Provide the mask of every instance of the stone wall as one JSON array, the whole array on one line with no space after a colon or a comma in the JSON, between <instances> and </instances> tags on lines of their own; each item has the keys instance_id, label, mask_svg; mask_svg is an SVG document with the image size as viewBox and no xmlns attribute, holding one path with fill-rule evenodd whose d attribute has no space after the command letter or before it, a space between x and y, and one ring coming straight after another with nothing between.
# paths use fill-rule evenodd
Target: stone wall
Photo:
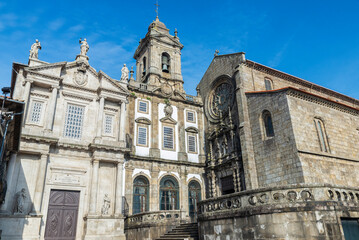
<instances>
[{"instance_id":1,"label":"stone wall","mask_svg":"<svg viewBox=\"0 0 359 240\"><path fill-rule=\"evenodd\" d=\"M200 203L199 224L200 235L202 240L253 239L344 239L341 223L341 218L359 218L359 189L341 188L328 185L290 185L286 187L278 187L261 189L246 191L240 193L228 195L220 198L206 200Z\"/></svg>"},{"instance_id":2,"label":"stone wall","mask_svg":"<svg viewBox=\"0 0 359 240\"><path fill-rule=\"evenodd\" d=\"M276 93L260 94L247 94L247 99L251 130L254 149L254 154L257 171L258 183L260 187L303 183L304 181L301 164L297 155L294 135L291 120L291 112L289 112L286 93L281 92ZM269 137L266 136L263 118L263 111L268 110L271 114L274 131L274 137Z\"/></svg>"}]
</instances>

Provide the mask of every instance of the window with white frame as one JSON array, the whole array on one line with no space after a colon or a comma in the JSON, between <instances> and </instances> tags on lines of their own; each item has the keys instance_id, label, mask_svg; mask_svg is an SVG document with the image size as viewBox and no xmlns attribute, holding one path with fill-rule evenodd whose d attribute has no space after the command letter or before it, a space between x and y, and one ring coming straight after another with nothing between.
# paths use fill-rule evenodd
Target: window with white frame
<instances>
[{"instance_id":1,"label":"window with white frame","mask_svg":"<svg viewBox=\"0 0 359 240\"><path fill-rule=\"evenodd\" d=\"M174 150L174 128L172 127L164 126L163 129L163 148L169 150Z\"/></svg>"},{"instance_id":2,"label":"window with white frame","mask_svg":"<svg viewBox=\"0 0 359 240\"><path fill-rule=\"evenodd\" d=\"M196 136L194 135L188 134L188 152L191 153L197 153L196 140Z\"/></svg>"},{"instance_id":3,"label":"window with white frame","mask_svg":"<svg viewBox=\"0 0 359 240\"><path fill-rule=\"evenodd\" d=\"M113 116L108 114L105 114L104 130L104 133L107 134L112 134L113 132Z\"/></svg>"},{"instance_id":4,"label":"window with white frame","mask_svg":"<svg viewBox=\"0 0 359 240\"><path fill-rule=\"evenodd\" d=\"M147 135L148 128L145 126L138 126L137 144L138 145L142 146L146 146L148 145L147 142L147 137L148 133Z\"/></svg>"},{"instance_id":5,"label":"window with white frame","mask_svg":"<svg viewBox=\"0 0 359 240\"><path fill-rule=\"evenodd\" d=\"M82 134L82 130L84 115L85 109L86 108L81 106L69 104L67 107L67 111L65 120L64 137L72 138L76 139L80 139Z\"/></svg>"},{"instance_id":6,"label":"window with white frame","mask_svg":"<svg viewBox=\"0 0 359 240\"><path fill-rule=\"evenodd\" d=\"M138 111L144 113L148 113L148 103L146 101L142 101L140 100L139 102Z\"/></svg>"},{"instance_id":7,"label":"window with white frame","mask_svg":"<svg viewBox=\"0 0 359 240\"><path fill-rule=\"evenodd\" d=\"M195 118L195 113L192 111L187 111L187 121L190 122L195 122L196 121Z\"/></svg>"},{"instance_id":8,"label":"window with white frame","mask_svg":"<svg viewBox=\"0 0 359 240\"><path fill-rule=\"evenodd\" d=\"M41 116L43 107L43 102L36 101L32 101L31 111L29 121L32 123L40 123L41 120Z\"/></svg>"}]
</instances>

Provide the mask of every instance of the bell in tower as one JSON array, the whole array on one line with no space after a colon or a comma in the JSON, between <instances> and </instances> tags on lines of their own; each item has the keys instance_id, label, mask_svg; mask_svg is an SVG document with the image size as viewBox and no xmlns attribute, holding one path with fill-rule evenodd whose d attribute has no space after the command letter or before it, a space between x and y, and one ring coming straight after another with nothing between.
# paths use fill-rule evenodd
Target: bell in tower
<instances>
[{"instance_id":1,"label":"bell in tower","mask_svg":"<svg viewBox=\"0 0 359 240\"><path fill-rule=\"evenodd\" d=\"M170 66L169 62L169 58L168 54L164 53L162 55L162 71L168 73L169 71L169 66Z\"/></svg>"},{"instance_id":2,"label":"bell in tower","mask_svg":"<svg viewBox=\"0 0 359 240\"><path fill-rule=\"evenodd\" d=\"M136 81L159 87L165 82L174 87L180 92L184 92L183 87L183 80L181 70L181 51L183 46L180 42L176 32L174 37L170 34L168 29L163 22L159 21L158 17L153 21L148 28L148 31L144 39L142 38L136 51L134 57L136 60Z\"/></svg>"}]
</instances>

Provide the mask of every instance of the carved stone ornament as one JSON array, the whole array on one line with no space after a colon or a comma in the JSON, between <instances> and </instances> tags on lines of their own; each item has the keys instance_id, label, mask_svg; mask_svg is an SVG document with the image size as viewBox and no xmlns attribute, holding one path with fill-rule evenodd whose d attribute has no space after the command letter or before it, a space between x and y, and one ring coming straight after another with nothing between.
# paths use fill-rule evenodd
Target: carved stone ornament
<instances>
[{"instance_id":1,"label":"carved stone ornament","mask_svg":"<svg viewBox=\"0 0 359 240\"><path fill-rule=\"evenodd\" d=\"M163 84L161 87L161 91L163 94L164 95L168 97L172 95L173 91L172 86L167 83Z\"/></svg>"},{"instance_id":2,"label":"carved stone ornament","mask_svg":"<svg viewBox=\"0 0 359 240\"><path fill-rule=\"evenodd\" d=\"M80 86L85 86L87 84L88 80L88 74L87 76L86 71L88 66L84 63L81 63L81 64L77 70L78 71L74 73L74 77L73 79L76 84Z\"/></svg>"},{"instance_id":3,"label":"carved stone ornament","mask_svg":"<svg viewBox=\"0 0 359 240\"><path fill-rule=\"evenodd\" d=\"M165 102L166 106L164 107L164 111L165 117L161 118L160 121L163 122L171 124L177 124L177 121L172 118L173 108L171 105L169 100L166 100Z\"/></svg>"}]
</instances>

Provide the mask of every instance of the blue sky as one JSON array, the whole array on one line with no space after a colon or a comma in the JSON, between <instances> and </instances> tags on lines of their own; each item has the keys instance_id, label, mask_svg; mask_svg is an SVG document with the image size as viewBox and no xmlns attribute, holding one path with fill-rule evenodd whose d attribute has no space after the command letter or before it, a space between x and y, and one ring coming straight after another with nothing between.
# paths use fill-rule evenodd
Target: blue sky
<instances>
[{"instance_id":1,"label":"blue sky","mask_svg":"<svg viewBox=\"0 0 359 240\"><path fill-rule=\"evenodd\" d=\"M244 51L249 59L302 78L358 99L359 95L359 1L312 1L276 1L208 0L204 1L184 0L179 1L167 0L159 0L159 18L169 28L171 33L177 28L180 40L184 46L182 53L182 71L185 83L184 87L188 94L196 95L195 88L212 60L216 48L223 54ZM43 46L39 53L40 60L50 62L73 61L80 50L78 42L79 37L87 38L90 48L89 52L90 64L97 70L102 70L115 79L120 79L122 65L134 66L135 62L132 57L140 39L146 34L148 26L155 18L155 0L121 1L83 1L79 0L45 1L4 1L0 0L0 87L9 86L12 62L27 63L31 44L38 38Z\"/></svg>"}]
</instances>

